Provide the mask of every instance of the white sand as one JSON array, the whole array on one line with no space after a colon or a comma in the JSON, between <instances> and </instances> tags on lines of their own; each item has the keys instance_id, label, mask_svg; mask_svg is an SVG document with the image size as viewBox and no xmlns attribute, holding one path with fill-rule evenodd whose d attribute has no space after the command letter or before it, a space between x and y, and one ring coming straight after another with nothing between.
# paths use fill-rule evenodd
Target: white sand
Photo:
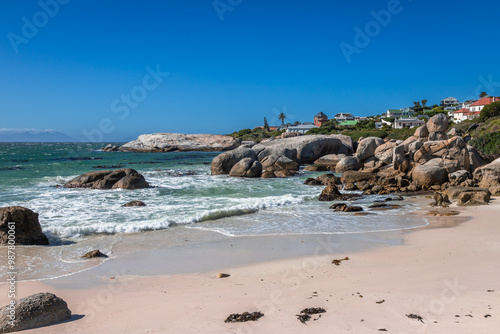
<instances>
[{"instance_id":1,"label":"white sand","mask_svg":"<svg viewBox=\"0 0 500 334\"><path fill-rule=\"evenodd\" d=\"M21 297L43 291L52 292L66 300L74 315L84 315L80 319L26 332L32 333L347 333L373 333L385 328L390 333L500 333L500 204L498 198L488 206L460 208L460 216L473 218L454 227L431 228L454 224L455 218L440 217L432 219L430 227L406 233L404 245L389 246L353 253L283 260L223 270L232 276L224 279L215 278L217 272L163 277L141 277L119 276L115 278L93 278L90 269L88 280L102 280L99 287L76 289L55 288L50 282L27 282L17 284ZM223 321L230 313L241 313L245 311L262 311L266 315L258 321L239 324L227 324ZM294 316L307 307L322 307L327 310L320 319L303 324ZM7 304L5 286L0 286L0 304ZM351 257L339 266L331 264L332 258ZM411 313L423 316L424 323L405 317ZM70 276L58 279L58 287L72 280Z\"/></svg>"}]
</instances>

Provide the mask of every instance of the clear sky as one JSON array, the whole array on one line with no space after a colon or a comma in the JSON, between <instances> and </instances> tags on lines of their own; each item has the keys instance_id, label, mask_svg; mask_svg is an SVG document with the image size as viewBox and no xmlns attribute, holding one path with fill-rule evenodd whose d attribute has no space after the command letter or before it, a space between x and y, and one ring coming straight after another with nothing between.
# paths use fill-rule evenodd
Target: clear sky
<instances>
[{"instance_id":1,"label":"clear sky","mask_svg":"<svg viewBox=\"0 0 500 334\"><path fill-rule=\"evenodd\" d=\"M225 133L261 125L265 116L271 124L279 124L277 113L284 111L290 121L310 121L319 110L331 116L338 112L348 112L362 116L379 114L390 108L408 107L416 100L427 99L433 104L450 95L462 100L475 96L479 90L500 96L499 1L375 0L371 1L225 0L142 1L50 0L1 0L0 5L0 129L56 129L79 139L121 140L152 132Z\"/></svg>"}]
</instances>

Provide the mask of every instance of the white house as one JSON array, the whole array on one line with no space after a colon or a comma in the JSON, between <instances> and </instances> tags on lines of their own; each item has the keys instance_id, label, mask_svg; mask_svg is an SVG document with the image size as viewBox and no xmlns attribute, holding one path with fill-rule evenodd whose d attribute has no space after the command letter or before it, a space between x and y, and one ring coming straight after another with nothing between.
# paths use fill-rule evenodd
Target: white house
<instances>
[{"instance_id":1,"label":"white house","mask_svg":"<svg viewBox=\"0 0 500 334\"><path fill-rule=\"evenodd\" d=\"M441 99L441 104L439 104L443 107L450 107L455 105L460 104L458 100L459 99L457 99L453 97L448 97L442 100Z\"/></svg>"},{"instance_id":2,"label":"white house","mask_svg":"<svg viewBox=\"0 0 500 334\"><path fill-rule=\"evenodd\" d=\"M400 109L388 109L386 112L386 117L389 118L396 118L405 117L409 117L414 113L408 108L404 108Z\"/></svg>"},{"instance_id":3,"label":"white house","mask_svg":"<svg viewBox=\"0 0 500 334\"><path fill-rule=\"evenodd\" d=\"M469 100L462 103L462 109L466 109L470 110L470 105L473 103L479 101L477 100Z\"/></svg>"},{"instance_id":4,"label":"white house","mask_svg":"<svg viewBox=\"0 0 500 334\"><path fill-rule=\"evenodd\" d=\"M314 128L318 128L316 125L312 124L299 124L301 125L294 126L290 126L288 127L286 132L291 132L295 133L304 134L308 131Z\"/></svg>"},{"instance_id":5,"label":"white house","mask_svg":"<svg viewBox=\"0 0 500 334\"><path fill-rule=\"evenodd\" d=\"M394 128L398 129L407 128L411 128L418 127L426 123L422 120L415 118L401 118L396 120L395 119Z\"/></svg>"},{"instance_id":6,"label":"white house","mask_svg":"<svg viewBox=\"0 0 500 334\"><path fill-rule=\"evenodd\" d=\"M336 114L334 118L339 123L343 122L347 120L354 120L354 116L352 114L348 113L338 113L340 114Z\"/></svg>"}]
</instances>

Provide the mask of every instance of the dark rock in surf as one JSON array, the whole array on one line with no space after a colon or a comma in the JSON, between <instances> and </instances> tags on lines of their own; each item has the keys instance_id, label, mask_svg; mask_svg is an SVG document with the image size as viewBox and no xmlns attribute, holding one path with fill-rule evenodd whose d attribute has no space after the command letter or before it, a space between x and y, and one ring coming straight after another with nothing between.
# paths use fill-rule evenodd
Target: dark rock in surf
<instances>
[{"instance_id":1,"label":"dark rock in surf","mask_svg":"<svg viewBox=\"0 0 500 334\"><path fill-rule=\"evenodd\" d=\"M11 207L6 207L0 208L0 245L8 244L9 236L9 231L13 230L15 237L15 244L22 245L48 245L49 243L47 238L43 233L38 218L38 214L29 209L18 206L13 206ZM13 222L16 224L8 224Z\"/></svg>"}]
</instances>

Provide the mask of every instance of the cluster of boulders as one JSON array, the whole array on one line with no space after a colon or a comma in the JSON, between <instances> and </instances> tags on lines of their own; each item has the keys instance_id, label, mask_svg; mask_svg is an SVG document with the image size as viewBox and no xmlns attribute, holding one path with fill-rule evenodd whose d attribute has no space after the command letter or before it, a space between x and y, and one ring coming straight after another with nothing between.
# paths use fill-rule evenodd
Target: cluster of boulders
<instances>
[{"instance_id":1,"label":"cluster of boulders","mask_svg":"<svg viewBox=\"0 0 500 334\"><path fill-rule=\"evenodd\" d=\"M259 177L268 178L293 176L298 171L301 164L309 164L322 157L329 154L352 154L354 150L352 141L350 137L342 135L311 135L307 136L291 137L283 139L268 139L256 145L244 145L232 150L223 153L214 158L211 164L211 171L212 175L226 175L242 177Z\"/></svg>"},{"instance_id":2,"label":"cluster of boulders","mask_svg":"<svg viewBox=\"0 0 500 334\"><path fill-rule=\"evenodd\" d=\"M392 140L386 142L379 138L372 137L360 140L355 154L344 158L337 163L335 172L344 172L343 181L350 190L359 189L369 194L374 193L387 193L397 191L444 190L451 186L460 186L469 187L480 186L486 188L495 195L499 194L499 162L495 161L487 165L475 149L458 136L447 138L446 132L448 125L448 120L445 114L438 114L430 119L427 123L416 130L414 135L404 141Z\"/></svg>"},{"instance_id":3,"label":"cluster of boulders","mask_svg":"<svg viewBox=\"0 0 500 334\"><path fill-rule=\"evenodd\" d=\"M424 190L443 191L451 187L483 188L492 195L500 195L500 158L488 164L477 151L462 138L452 131L448 131L448 117L444 114L439 114L429 119L427 123L416 129L414 135L405 140L386 140L375 137L361 138L354 144L350 137L342 135L309 135L278 139L272 138L255 145L247 145L222 153L213 160L211 166L212 175L227 175L239 177L287 177L295 175L301 165L310 164L305 170L316 171L333 171L343 174L341 181L343 190L361 190L365 194L385 194L395 192L413 192ZM341 199L344 195L337 190L338 180L316 179L307 179L306 184L327 186L320 198L324 200ZM489 197L476 195L471 197L464 195L460 203L465 205L478 202Z\"/></svg>"},{"instance_id":4,"label":"cluster of boulders","mask_svg":"<svg viewBox=\"0 0 500 334\"><path fill-rule=\"evenodd\" d=\"M359 190L366 194L386 194L394 192L413 192L423 190L443 191L447 189L460 189L462 193L460 197L454 196L449 198L457 201L459 205L475 205L479 203L487 203L491 195L500 196L500 158L488 164L484 161L475 149L469 145L459 136L447 137L448 120L445 114L439 114L429 119L426 124L416 129L415 134L404 141L400 140L384 140L376 137L362 138L358 141L356 152L350 155L331 154L320 158L315 161L315 170L320 170L317 165L325 165L328 161L328 169L343 174L341 180L344 190ZM321 180L309 179L306 184L317 185L321 184Z\"/></svg>"}]
</instances>

